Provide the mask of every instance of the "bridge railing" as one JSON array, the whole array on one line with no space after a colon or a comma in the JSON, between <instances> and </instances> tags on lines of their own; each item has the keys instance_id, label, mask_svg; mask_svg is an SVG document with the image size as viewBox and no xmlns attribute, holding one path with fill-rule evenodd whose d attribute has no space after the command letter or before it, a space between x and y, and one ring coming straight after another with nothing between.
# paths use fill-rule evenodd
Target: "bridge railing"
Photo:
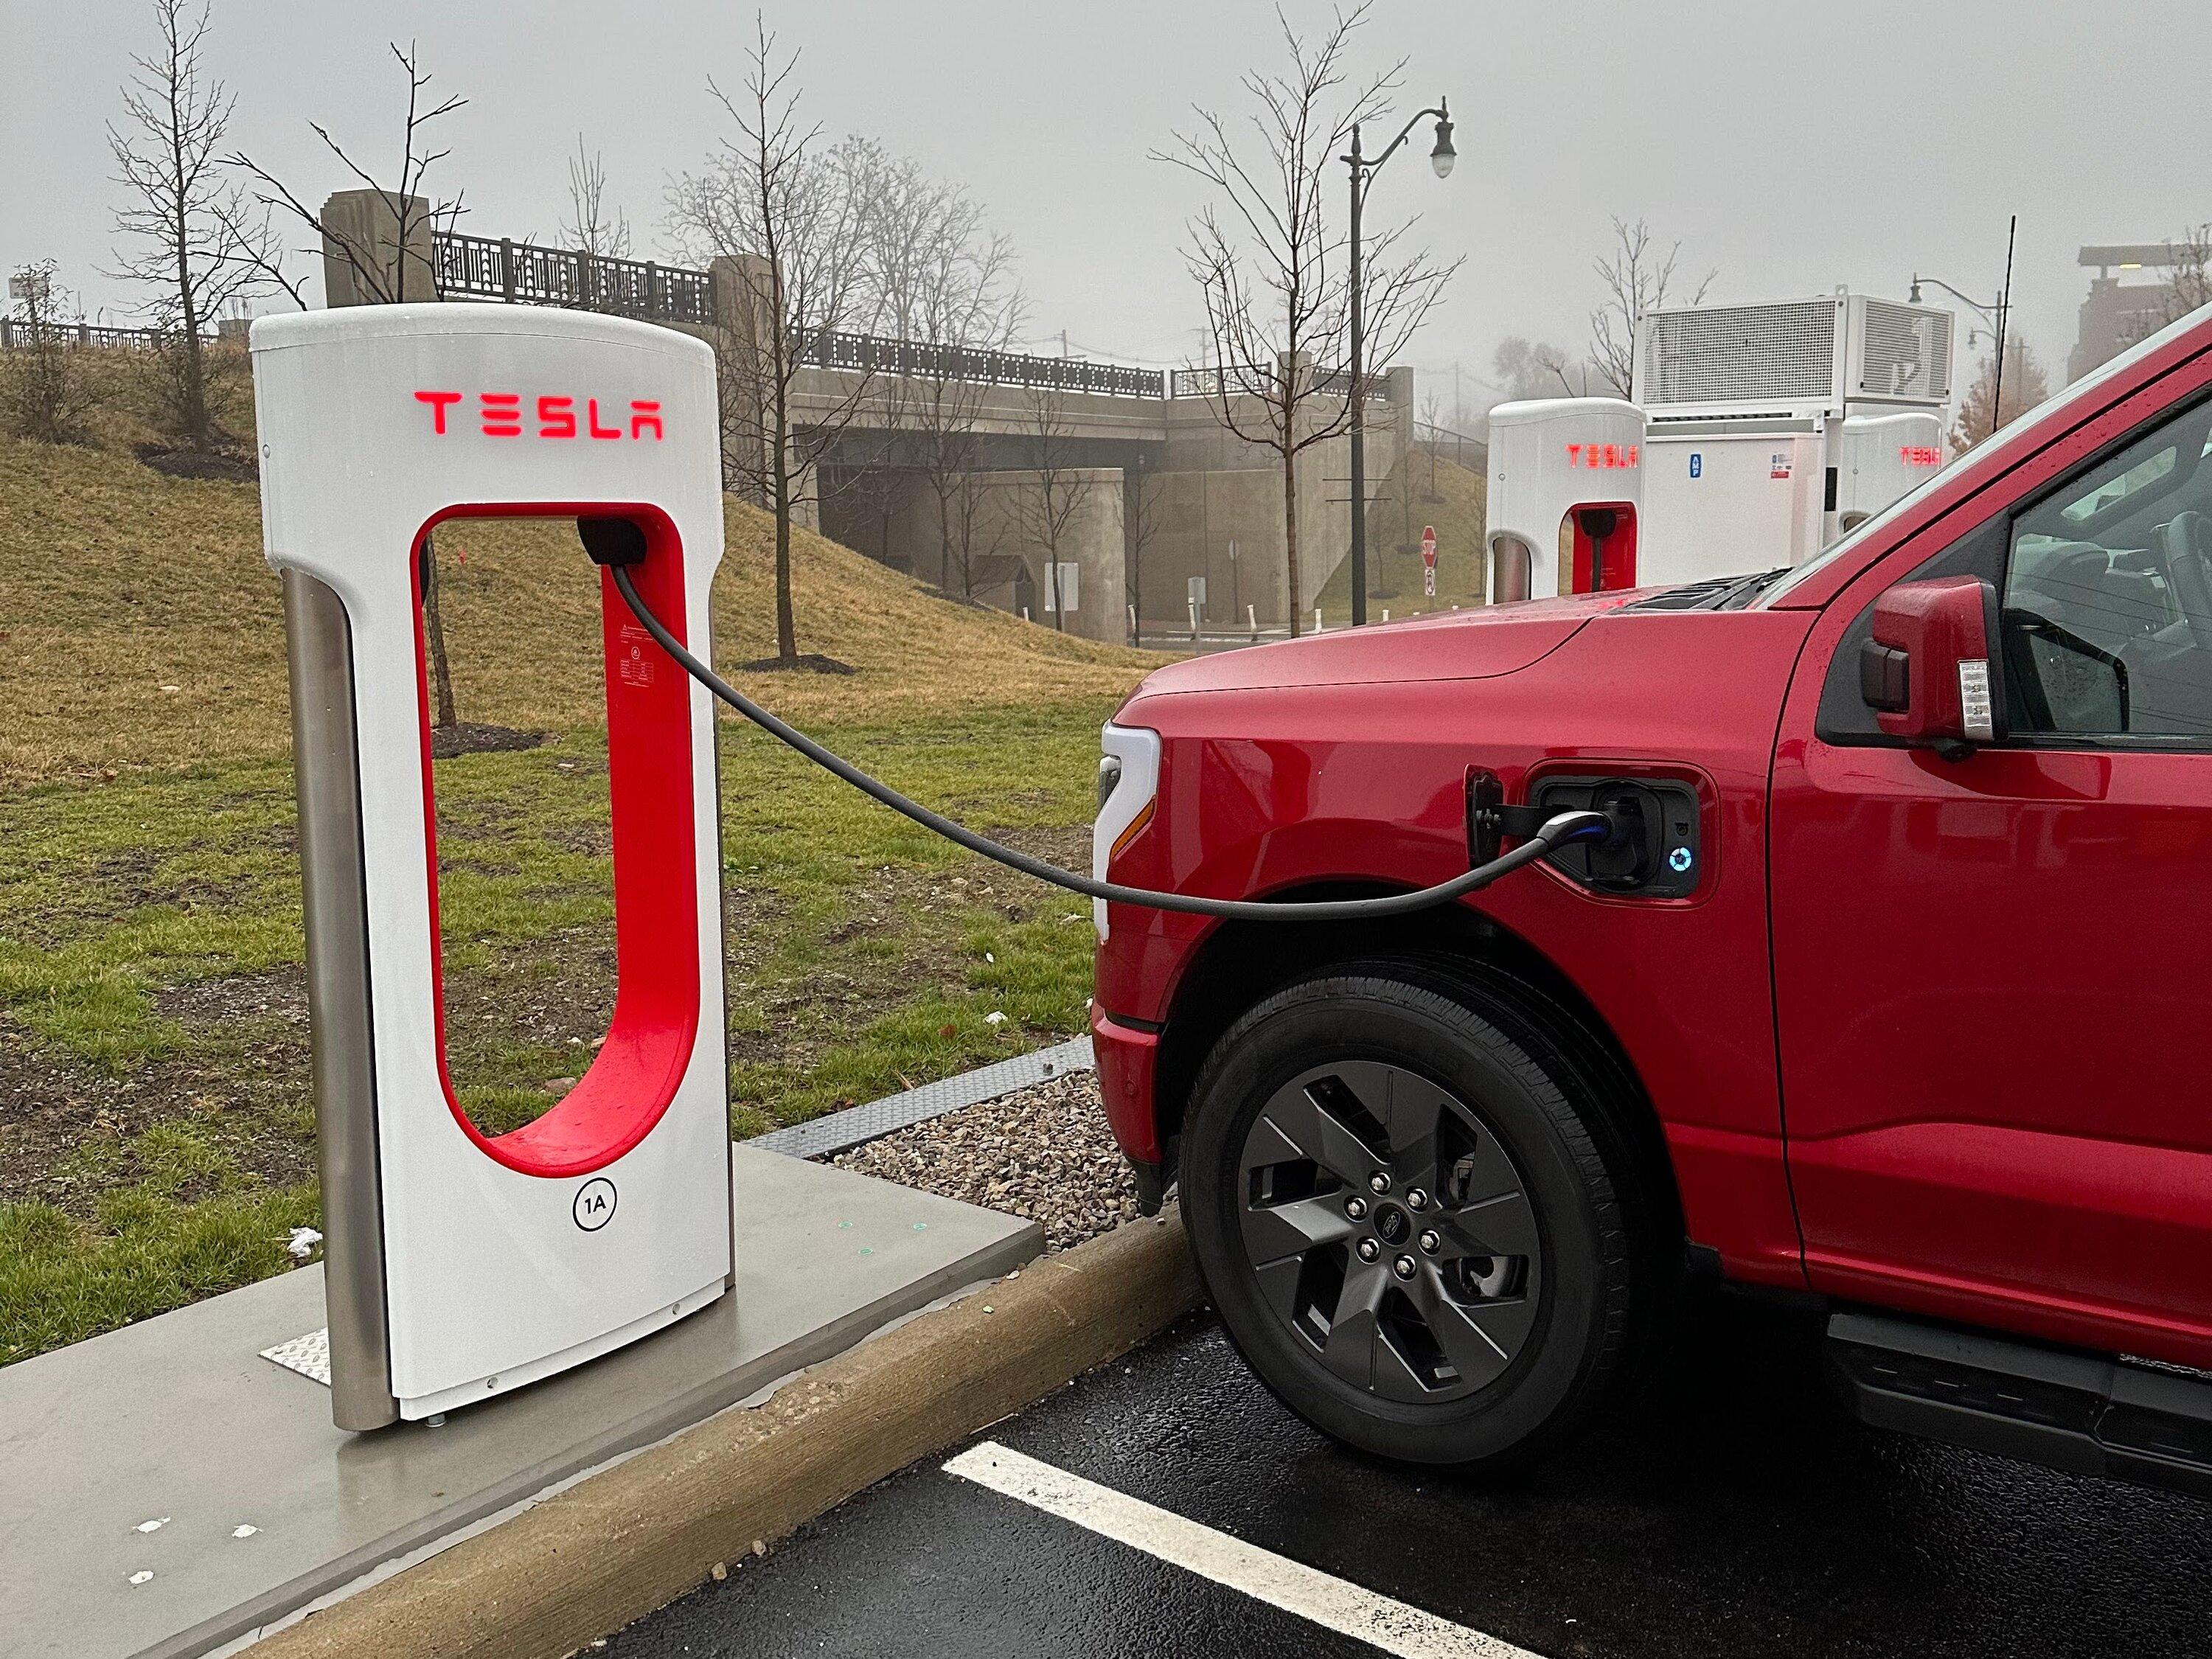
<instances>
[{"instance_id":1,"label":"bridge railing","mask_svg":"<svg viewBox=\"0 0 2212 1659\"><path fill-rule=\"evenodd\" d=\"M860 333L834 332L818 337L802 354L802 360L816 368L854 370L891 376L939 379L1091 394L1158 398L1168 396L1167 376L1161 371L1080 360L943 346Z\"/></svg>"},{"instance_id":2,"label":"bridge railing","mask_svg":"<svg viewBox=\"0 0 2212 1659\"><path fill-rule=\"evenodd\" d=\"M719 319L713 272L547 248L524 242L441 232L434 237L432 265L441 299L478 299L588 310L659 322L711 327ZM1163 398L1169 395L1168 375L1162 371L1079 360L945 346L841 331L817 336L801 355L811 367L1055 390L1084 394Z\"/></svg>"},{"instance_id":3,"label":"bridge railing","mask_svg":"<svg viewBox=\"0 0 2212 1659\"><path fill-rule=\"evenodd\" d=\"M149 349L174 337L171 331L153 328L129 328L94 325L87 321L51 322L33 325L20 320L0 319L0 350L26 349L41 340L74 349ZM204 334L203 338L210 346L216 343L219 336Z\"/></svg>"},{"instance_id":4,"label":"bridge railing","mask_svg":"<svg viewBox=\"0 0 2212 1659\"><path fill-rule=\"evenodd\" d=\"M1218 366L1176 369L1171 372L1170 396L1176 398L1220 398L1224 371ZM1349 371L1340 369L1316 372L1312 389L1324 396L1341 397L1352 381ZM1371 402L1389 400L1389 389L1387 376L1371 374L1364 377L1365 398ZM1243 387L1267 385L1273 379L1273 371L1255 370L1233 377L1231 390L1238 394Z\"/></svg>"},{"instance_id":5,"label":"bridge railing","mask_svg":"<svg viewBox=\"0 0 2212 1659\"><path fill-rule=\"evenodd\" d=\"M539 246L528 243L441 232L434 238L434 276L441 298L475 298L593 311L646 320L706 326L716 321L711 273Z\"/></svg>"}]
</instances>

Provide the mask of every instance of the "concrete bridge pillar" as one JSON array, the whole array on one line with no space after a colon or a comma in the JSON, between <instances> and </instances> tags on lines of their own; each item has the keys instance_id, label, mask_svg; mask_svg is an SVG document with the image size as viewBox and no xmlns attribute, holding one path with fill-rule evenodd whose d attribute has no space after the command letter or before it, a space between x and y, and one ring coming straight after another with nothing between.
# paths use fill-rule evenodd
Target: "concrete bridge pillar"
<instances>
[{"instance_id":1,"label":"concrete bridge pillar","mask_svg":"<svg viewBox=\"0 0 2212 1659\"><path fill-rule=\"evenodd\" d=\"M326 198L321 210L325 304L332 307L438 300L433 259L434 229L430 203L414 196L395 200L380 191L363 189L336 192ZM406 218L404 251L400 221L402 206Z\"/></svg>"},{"instance_id":2,"label":"concrete bridge pillar","mask_svg":"<svg viewBox=\"0 0 2212 1659\"><path fill-rule=\"evenodd\" d=\"M1409 452L1416 441L1415 419L1415 371L1411 366L1391 367L1385 375L1393 434L1393 463Z\"/></svg>"},{"instance_id":3,"label":"concrete bridge pillar","mask_svg":"<svg viewBox=\"0 0 2212 1659\"><path fill-rule=\"evenodd\" d=\"M723 404L726 474L747 494L769 506L769 464L775 439L773 395L775 337L779 327L775 264L763 255L719 256L710 263L717 318L714 335ZM792 445L798 471L793 480L793 521L820 529L818 467L800 445Z\"/></svg>"}]
</instances>

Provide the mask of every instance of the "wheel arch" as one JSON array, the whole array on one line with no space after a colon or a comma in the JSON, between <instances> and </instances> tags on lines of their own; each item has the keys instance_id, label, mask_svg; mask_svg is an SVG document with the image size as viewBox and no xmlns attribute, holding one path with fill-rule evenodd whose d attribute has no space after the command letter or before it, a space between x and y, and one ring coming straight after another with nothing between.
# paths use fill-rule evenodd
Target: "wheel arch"
<instances>
[{"instance_id":1,"label":"wheel arch","mask_svg":"<svg viewBox=\"0 0 2212 1659\"><path fill-rule=\"evenodd\" d=\"M1161 1030L1154 1093L1157 1125L1168 1169L1177 1165L1191 1086L1218 1040L1244 1012L1285 984L1354 962L1389 965L1447 993L1468 991L1510 1010L1527 1026L1527 1036L1559 1051L1574 1069L1577 1080L1621 1139L1623 1152L1658 1176L1664 1213L1646 1218L1647 1224L1682 1235L1681 1204L1662 1125L1631 1058L1603 1016L1567 975L1526 939L1469 906L1452 903L1405 917L1368 922L1297 924L1226 921L1210 933L1183 971ZM1402 890L1382 884L1329 883L1272 894L1285 901L1378 896Z\"/></svg>"}]
</instances>

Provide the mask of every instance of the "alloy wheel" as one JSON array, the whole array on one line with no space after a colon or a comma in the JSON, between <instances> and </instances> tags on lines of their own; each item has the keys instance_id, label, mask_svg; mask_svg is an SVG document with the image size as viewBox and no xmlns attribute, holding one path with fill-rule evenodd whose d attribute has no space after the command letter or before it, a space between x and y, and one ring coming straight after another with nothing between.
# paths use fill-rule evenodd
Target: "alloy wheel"
<instances>
[{"instance_id":1,"label":"alloy wheel","mask_svg":"<svg viewBox=\"0 0 2212 1659\"><path fill-rule=\"evenodd\" d=\"M1310 1070L1278 1089L1251 1122L1238 1161L1238 1209L1245 1254L1267 1304L1326 1369L1343 1382L1391 1401L1431 1403L1467 1397L1501 1377L1531 1335L1540 1302L1541 1251L1534 1212L1515 1160L1476 1112L1453 1094L1408 1068L1382 1062L1357 1060Z\"/></svg>"}]
</instances>

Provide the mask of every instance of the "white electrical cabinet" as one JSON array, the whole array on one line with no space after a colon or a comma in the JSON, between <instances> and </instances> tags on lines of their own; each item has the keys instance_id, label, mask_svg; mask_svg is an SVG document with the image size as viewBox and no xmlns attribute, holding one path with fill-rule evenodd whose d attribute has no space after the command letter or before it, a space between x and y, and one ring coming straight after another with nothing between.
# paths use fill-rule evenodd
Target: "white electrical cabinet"
<instances>
[{"instance_id":1,"label":"white electrical cabinet","mask_svg":"<svg viewBox=\"0 0 2212 1659\"><path fill-rule=\"evenodd\" d=\"M1632 399L1567 398L1502 404L1492 412L1490 519L1494 595L1506 599L1636 586L1670 585L1799 564L1919 483L1943 464L1943 410L1951 392L1952 317L1945 310L1841 292L1809 300L1650 312L1638 323ZM1592 471L1607 455L1629 458L1611 479ZM1511 580L1522 562L1530 569L1525 584Z\"/></svg>"}]
</instances>

